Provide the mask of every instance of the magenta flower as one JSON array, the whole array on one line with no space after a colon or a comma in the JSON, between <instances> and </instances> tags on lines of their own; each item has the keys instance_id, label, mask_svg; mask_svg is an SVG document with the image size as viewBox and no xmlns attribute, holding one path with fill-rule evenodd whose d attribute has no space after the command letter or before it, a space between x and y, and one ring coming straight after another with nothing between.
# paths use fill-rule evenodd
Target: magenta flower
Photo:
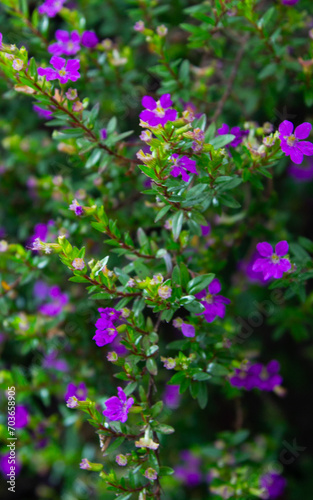
<instances>
[{"instance_id":1,"label":"magenta flower","mask_svg":"<svg viewBox=\"0 0 313 500\"><path fill-rule=\"evenodd\" d=\"M88 48L94 48L99 42L99 40L96 34L92 31L85 31L82 36L81 42L82 44L83 45Z\"/></svg>"},{"instance_id":2,"label":"magenta flower","mask_svg":"<svg viewBox=\"0 0 313 500\"><path fill-rule=\"evenodd\" d=\"M282 0L282 4L292 6L296 4L296 2L297 4L299 0Z\"/></svg>"},{"instance_id":3,"label":"magenta flower","mask_svg":"<svg viewBox=\"0 0 313 500\"><path fill-rule=\"evenodd\" d=\"M252 270L256 272L262 272L265 280L267 280L272 277L276 279L282 278L284 273L291 269L291 265L290 261L286 258L281 258L288 253L289 246L287 241L282 241L276 244L275 250L275 254L272 246L268 242L258 243L257 249L262 258L258 258L253 265Z\"/></svg>"},{"instance_id":4,"label":"magenta flower","mask_svg":"<svg viewBox=\"0 0 313 500\"><path fill-rule=\"evenodd\" d=\"M173 104L171 99L170 94L163 94L157 102L153 98L149 96L144 96L142 100L142 106L147 109L140 113L140 119L145 123L152 127L160 125L163 127L169 121L175 121L177 116L177 111L171 108L172 104Z\"/></svg>"},{"instance_id":5,"label":"magenta flower","mask_svg":"<svg viewBox=\"0 0 313 500\"><path fill-rule=\"evenodd\" d=\"M59 315L62 311L64 307L68 302L68 294L62 293L61 289L57 286L52 286L49 291L49 295L51 300L47 303L40 306L39 311L43 314L49 316L55 316Z\"/></svg>"},{"instance_id":6,"label":"magenta flower","mask_svg":"<svg viewBox=\"0 0 313 500\"><path fill-rule=\"evenodd\" d=\"M279 386L282 382L282 377L278 374L280 366L277 360L272 360L266 367L260 363L257 363L252 365L250 364L241 369L235 369L235 375L230 378L230 383L235 387L250 390L257 388L264 391L273 391L275 387Z\"/></svg>"},{"instance_id":7,"label":"magenta flower","mask_svg":"<svg viewBox=\"0 0 313 500\"><path fill-rule=\"evenodd\" d=\"M185 464L179 466L175 468L175 477L177 478L189 487L193 488L200 484L202 480L202 476L200 466L201 468L201 459L188 450L184 450L181 454L181 457Z\"/></svg>"},{"instance_id":8,"label":"magenta flower","mask_svg":"<svg viewBox=\"0 0 313 500\"><path fill-rule=\"evenodd\" d=\"M297 164L301 164L303 160L303 155L309 156L313 156L313 143L306 141L302 141L309 136L312 126L311 124L306 122L298 126L293 133L294 125L289 121L285 120L280 124L279 129L279 137L281 141L281 148L284 153L291 158L292 161Z\"/></svg>"},{"instance_id":9,"label":"magenta flower","mask_svg":"<svg viewBox=\"0 0 313 500\"><path fill-rule=\"evenodd\" d=\"M0 31L0 49L2 47L2 43L3 37L2 33Z\"/></svg>"},{"instance_id":10,"label":"magenta flower","mask_svg":"<svg viewBox=\"0 0 313 500\"><path fill-rule=\"evenodd\" d=\"M181 174L184 182L188 182L190 178L191 177L187 174L186 170L193 174L199 175L196 169L196 161L190 159L186 156L180 157L180 159L178 154L173 154L170 159L173 163L173 167L170 173L173 177L177 177Z\"/></svg>"},{"instance_id":11,"label":"magenta flower","mask_svg":"<svg viewBox=\"0 0 313 500\"><path fill-rule=\"evenodd\" d=\"M181 396L179 393L180 386L178 385L167 385L163 396L163 400L165 405L172 409L176 409L179 406L180 402Z\"/></svg>"},{"instance_id":12,"label":"magenta flower","mask_svg":"<svg viewBox=\"0 0 313 500\"><path fill-rule=\"evenodd\" d=\"M223 123L222 127L217 130L218 135L225 135L230 134L235 135L235 139L230 143L226 146L236 147L243 142L243 137L247 136L249 132L247 131L241 130L240 127L236 126L231 129L230 129L229 125Z\"/></svg>"},{"instance_id":13,"label":"magenta flower","mask_svg":"<svg viewBox=\"0 0 313 500\"><path fill-rule=\"evenodd\" d=\"M284 477L277 473L273 472L269 472L260 477L260 487L267 490L267 498L273 500L279 498L283 493L285 489L287 481Z\"/></svg>"},{"instance_id":14,"label":"magenta flower","mask_svg":"<svg viewBox=\"0 0 313 500\"><path fill-rule=\"evenodd\" d=\"M40 7L39 5L38 12L41 14L45 14L49 17L55 17L60 10L61 10L66 0L46 0Z\"/></svg>"},{"instance_id":15,"label":"magenta flower","mask_svg":"<svg viewBox=\"0 0 313 500\"><path fill-rule=\"evenodd\" d=\"M299 183L304 182L308 182L312 180L313 180L313 159L309 159L304 163L305 164L300 166L293 164L290 165L288 170L288 174L295 179L295 181Z\"/></svg>"},{"instance_id":16,"label":"magenta flower","mask_svg":"<svg viewBox=\"0 0 313 500\"><path fill-rule=\"evenodd\" d=\"M9 476L12 472L12 468L14 468L14 474L17 475L20 473L22 466L21 462L19 461L17 457L13 458L11 457L10 453L8 453L0 457L0 470L5 478L8 479L7 476Z\"/></svg>"},{"instance_id":17,"label":"magenta flower","mask_svg":"<svg viewBox=\"0 0 313 500\"><path fill-rule=\"evenodd\" d=\"M117 330L113 323L115 321L120 317L122 313L112 308L99 308L98 310L101 316L97 321L95 325L97 329L96 328L96 333L93 338L98 346L101 347L110 343L112 343L115 338L118 334Z\"/></svg>"},{"instance_id":18,"label":"magenta flower","mask_svg":"<svg viewBox=\"0 0 313 500\"><path fill-rule=\"evenodd\" d=\"M21 405L17 405L15 409L15 427L18 428L22 428L28 425L29 415L26 407Z\"/></svg>"},{"instance_id":19,"label":"magenta flower","mask_svg":"<svg viewBox=\"0 0 313 500\"><path fill-rule=\"evenodd\" d=\"M125 423L128 417L128 413L130 409L134 403L134 398L128 398L122 388L118 387L118 396L114 396L108 399L105 403L106 408L103 412L103 415L113 421L119 421Z\"/></svg>"},{"instance_id":20,"label":"magenta flower","mask_svg":"<svg viewBox=\"0 0 313 500\"><path fill-rule=\"evenodd\" d=\"M55 33L55 37L57 41L56 43L52 44L48 47L48 52L55 55L55 56L59 56L63 54L68 56L75 55L80 49L80 34L76 31L70 32L63 30L57 30Z\"/></svg>"},{"instance_id":21,"label":"magenta flower","mask_svg":"<svg viewBox=\"0 0 313 500\"><path fill-rule=\"evenodd\" d=\"M84 213L84 210L82 206L80 205L79 204L75 198L69 206L69 210L71 210L75 212L75 215L80 216Z\"/></svg>"},{"instance_id":22,"label":"magenta flower","mask_svg":"<svg viewBox=\"0 0 313 500\"><path fill-rule=\"evenodd\" d=\"M33 105L33 110L38 114L39 118L46 119L44 120L49 120L53 118L53 114L52 111L48 110L47 110L36 105Z\"/></svg>"},{"instance_id":23,"label":"magenta flower","mask_svg":"<svg viewBox=\"0 0 313 500\"><path fill-rule=\"evenodd\" d=\"M224 296L218 295L221 290L221 285L219 280L215 278L208 286L208 293L204 290L200 292L195 295L197 299L204 299L200 302L204 305L205 309L203 313L206 320L209 323L213 322L217 317L224 318L226 311L225 305L230 304L230 300Z\"/></svg>"},{"instance_id":24,"label":"magenta flower","mask_svg":"<svg viewBox=\"0 0 313 500\"><path fill-rule=\"evenodd\" d=\"M181 329L184 336L187 337L194 337L195 335L195 328L193 325L185 323L182 323Z\"/></svg>"},{"instance_id":25,"label":"magenta flower","mask_svg":"<svg viewBox=\"0 0 313 500\"><path fill-rule=\"evenodd\" d=\"M70 397L76 397L79 401L83 401L86 399L87 395L87 390L86 386L84 382L82 382L77 385L73 383L68 384L67 389L67 393L66 391L64 398L66 402Z\"/></svg>"},{"instance_id":26,"label":"magenta flower","mask_svg":"<svg viewBox=\"0 0 313 500\"><path fill-rule=\"evenodd\" d=\"M47 81L59 79L61 84L64 84L68 82L68 80L75 81L81 76L78 71L80 66L80 61L77 59L70 59L67 61L62 58L57 56L53 56L50 61L50 63L54 68L46 68L38 67L38 76L45 76Z\"/></svg>"}]
</instances>

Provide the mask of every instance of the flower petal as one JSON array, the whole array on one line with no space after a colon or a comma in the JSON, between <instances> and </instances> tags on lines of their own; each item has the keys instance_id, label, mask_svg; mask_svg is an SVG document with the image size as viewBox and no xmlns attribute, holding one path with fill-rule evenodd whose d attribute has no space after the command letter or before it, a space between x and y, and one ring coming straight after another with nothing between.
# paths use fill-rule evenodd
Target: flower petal
<instances>
[{"instance_id":1,"label":"flower petal","mask_svg":"<svg viewBox=\"0 0 313 500\"><path fill-rule=\"evenodd\" d=\"M294 126L293 126L292 122L288 121L289 120L284 120L279 126L279 132L283 137L288 136L289 136L292 134Z\"/></svg>"},{"instance_id":2,"label":"flower petal","mask_svg":"<svg viewBox=\"0 0 313 500\"><path fill-rule=\"evenodd\" d=\"M171 98L170 94L163 94L160 98L160 103L163 109L165 109L171 107L173 103L171 99Z\"/></svg>"},{"instance_id":3,"label":"flower petal","mask_svg":"<svg viewBox=\"0 0 313 500\"><path fill-rule=\"evenodd\" d=\"M287 254L288 252L289 246L287 241L285 240L278 242L277 245L275 247L275 251L276 255L281 256L283 256Z\"/></svg>"},{"instance_id":4,"label":"flower petal","mask_svg":"<svg viewBox=\"0 0 313 500\"><path fill-rule=\"evenodd\" d=\"M273 249L271 245L267 242L262 242L257 244L257 249L260 255L264 257L270 257L273 253Z\"/></svg>"},{"instance_id":5,"label":"flower petal","mask_svg":"<svg viewBox=\"0 0 313 500\"><path fill-rule=\"evenodd\" d=\"M312 156L313 154L313 144L310 142L306 141L302 141L297 144L297 148L305 155L308 156Z\"/></svg>"},{"instance_id":6,"label":"flower petal","mask_svg":"<svg viewBox=\"0 0 313 500\"><path fill-rule=\"evenodd\" d=\"M306 122L296 127L295 131L295 135L297 139L306 139L309 135L312 128L312 124Z\"/></svg>"},{"instance_id":7,"label":"flower petal","mask_svg":"<svg viewBox=\"0 0 313 500\"><path fill-rule=\"evenodd\" d=\"M299 149L299 145L302 143L298 143L297 147L293 147L290 153L290 157L293 162L297 164L301 164L303 160L303 154L301 150Z\"/></svg>"},{"instance_id":8,"label":"flower petal","mask_svg":"<svg viewBox=\"0 0 313 500\"><path fill-rule=\"evenodd\" d=\"M68 72L76 72L79 70L80 66L80 60L78 59L71 59L67 61L66 70Z\"/></svg>"},{"instance_id":9,"label":"flower petal","mask_svg":"<svg viewBox=\"0 0 313 500\"><path fill-rule=\"evenodd\" d=\"M66 60L63 58L57 56L53 56L50 60L50 63L55 69L60 70L65 66Z\"/></svg>"},{"instance_id":10,"label":"flower petal","mask_svg":"<svg viewBox=\"0 0 313 500\"><path fill-rule=\"evenodd\" d=\"M150 110L154 110L157 106L157 105L155 101L152 97L148 96L144 96L142 99L142 106L147 109Z\"/></svg>"},{"instance_id":11,"label":"flower petal","mask_svg":"<svg viewBox=\"0 0 313 500\"><path fill-rule=\"evenodd\" d=\"M216 278L214 278L210 284L209 283L208 289L211 295L212 294L218 294L221 290L221 285L220 281Z\"/></svg>"},{"instance_id":12,"label":"flower petal","mask_svg":"<svg viewBox=\"0 0 313 500\"><path fill-rule=\"evenodd\" d=\"M61 41L59 42L65 43L69 42L70 38L70 36L68 32L64 30L58 30L55 32L55 36L56 40Z\"/></svg>"}]
</instances>

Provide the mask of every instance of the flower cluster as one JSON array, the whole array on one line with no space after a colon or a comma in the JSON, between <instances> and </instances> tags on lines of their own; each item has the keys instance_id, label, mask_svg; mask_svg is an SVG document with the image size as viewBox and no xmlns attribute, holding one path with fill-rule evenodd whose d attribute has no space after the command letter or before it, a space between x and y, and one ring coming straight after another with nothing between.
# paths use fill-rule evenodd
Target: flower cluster
<instances>
[{"instance_id":1,"label":"flower cluster","mask_svg":"<svg viewBox=\"0 0 313 500\"><path fill-rule=\"evenodd\" d=\"M203 314L207 322L210 323L214 321L217 317L224 318L226 311L225 305L230 304L231 301L227 298L218 294L221 290L221 284L219 280L215 278L208 286L208 292L204 290L196 294L196 298L204 305L205 309Z\"/></svg>"},{"instance_id":2,"label":"flower cluster","mask_svg":"<svg viewBox=\"0 0 313 500\"><path fill-rule=\"evenodd\" d=\"M119 421L123 423L127 421L129 412L134 403L134 398L128 398L122 388L118 387L117 392L118 390L118 396L114 396L108 399L105 403L106 408L103 412L104 416L113 421Z\"/></svg>"},{"instance_id":3,"label":"flower cluster","mask_svg":"<svg viewBox=\"0 0 313 500\"><path fill-rule=\"evenodd\" d=\"M287 241L282 241L277 244L275 248L275 252L270 244L266 242L260 243L257 245L257 249L261 257L256 260L253 265L252 270L255 272L263 272L264 280L268 280L272 277L276 279L282 278L284 273L291 269L291 264L288 258L282 258L287 255L289 247Z\"/></svg>"},{"instance_id":4,"label":"flower cluster","mask_svg":"<svg viewBox=\"0 0 313 500\"><path fill-rule=\"evenodd\" d=\"M41 14L45 14L49 17L55 17L62 8L66 0L46 0L43 4L39 6L38 11Z\"/></svg>"},{"instance_id":5,"label":"flower cluster","mask_svg":"<svg viewBox=\"0 0 313 500\"><path fill-rule=\"evenodd\" d=\"M259 363L253 364L248 364L241 369L236 369L234 376L230 378L230 383L235 387L248 390L251 390L257 388L263 391L272 391L282 383L282 377L278 374L280 367L278 361L273 360L266 366Z\"/></svg>"},{"instance_id":6,"label":"flower cluster","mask_svg":"<svg viewBox=\"0 0 313 500\"><path fill-rule=\"evenodd\" d=\"M115 321L119 319L123 312L118 311L113 308L107 308L99 308L97 312L100 312L100 317L95 324L96 328L96 333L93 338L98 346L101 347L108 344L113 342L113 341L118 334L117 330L113 323Z\"/></svg>"},{"instance_id":7,"label":"flower cluster","mask_svg":"<svg viewBox=\"0 0 313 500\"><path fill-rule=\"evenodd\" d=\"M48 68L38 67L38 76L44 76L48 82L49 81L59 79L61 84L65 84L70 80L74 82L80 78L80 75L78 71L80 67L80 61L77 59L70 59L67 61L63 58L57 56L53 56L50 60L50 64L54 67L52 68Z\"/></svg>"},{"instance_id":8,"label":"flower cluster","mask_svg":"<svg viewBox=\"0 0 313 500\"><path fill-rule=\"evenodd\" d=\"M142 106L147 109L143 111L140 114L141 125L145 127L148 126L153 127L160 126L164 127L167 122L171 121L175 121L177 117L177 111L171 108L173 103L171 99L170 94L163 94L157 102L152 97L148 96L144 96L142 100Z\"/></svg>"}]
</instances>

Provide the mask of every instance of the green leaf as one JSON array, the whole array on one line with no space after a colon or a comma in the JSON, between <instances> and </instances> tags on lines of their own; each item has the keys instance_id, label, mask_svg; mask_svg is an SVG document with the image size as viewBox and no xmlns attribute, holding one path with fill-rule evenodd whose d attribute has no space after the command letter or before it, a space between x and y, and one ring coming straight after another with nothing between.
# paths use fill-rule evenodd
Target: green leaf
<instances>
[{"instance_id":1,"label":"green leaf","mask_svg":"<svg viewBox=\"0 0 313 500\"><path fill-rule=\"evenodd\" d=\"M226 135L221 135L212 139L209 144L210 144L215 148L213 149L217 150L223 147L232 142L235 138L236 137L232 134L224 134Z\"/></svg>"},{"instance_id":2,"label":"green leaf","mask_svg":"<svg viewBox=\"0 0 313 500\"><path fill-rule=\"evenodd\" d=\"M184 216L184 215L183 211L179 211L177 212L176 212L172 220L172 229L174 241L177 241L179 237L182 227Z\"/></svg>"},{"instance_id":3,"label":"green leaf","mask_svg":"<svg viewBox=\"0 0 313 500\"><path fill-rule=\"evenodd\" d=\"M155 219L155 223L156 222L163 218L164 215L169 211L171 207L170 205L167 205L163 207L158 213Z\"/></svg>"},{"instance_id":4,"label":"green leaf","mask_svg":"<svg viewBox=\"0 0 313 500\"><path fill-rule=\"evenodd\" d=\"M208 391L207 384L204 382L200 382L199 385L199 390L198 395L197 397L200 408L203 409L206 407L208 400Z\"/></svg>"},{"instance_id":5,"label":"green leaf","mask_svg":"<svg viewBox=\"0 0 313 500\"><path fill-rule=\"evenodd\" d=\"M214 274L210 273L211 274L206 274L198 276L194 278L188 283L187 288L188 293L194 295L200 292L204 289L211 283L215 276Z\"/></svg>"}]
</instances>

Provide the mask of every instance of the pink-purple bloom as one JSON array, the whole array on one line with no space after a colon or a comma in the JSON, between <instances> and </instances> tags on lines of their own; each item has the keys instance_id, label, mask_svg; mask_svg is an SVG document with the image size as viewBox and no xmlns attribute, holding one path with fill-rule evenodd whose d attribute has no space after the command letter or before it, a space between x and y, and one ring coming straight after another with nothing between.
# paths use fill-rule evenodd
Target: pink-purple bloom
<instances>
[{"instance_id":1,"label":"pink-purple bloom","mask_svg":"<svg viewBox=\"0 0 313 500\"><path fill-rule=\"evenodd\" d=\"M43 4L39 6L38 11L41 14L45 14L49 17L55 17L57 14L62 8L66 0L46 0Z\"/></svg>"},{"instance_id":2,"label":"pink-purple bloom","mask_svg":"<svg viewBox=\"0 0 313 500\"><path fill-rule=\"evenodd\" d=\"M37 282L34 288L34 293L39 299L44 300L49 299L46 303L41 305L38 309L42 314L49 316L55 316L59 315L62 311L64 307L68 302L68 295L62 292L60 288L55 285L51 287L41 282Z\"/></svg>"},{"instance_id":3,"label":"pink-purple bloom","mask_svg":"<svg viewBox=\"0 0 313 500\"><path fill-rule=\"evenodd\" d=\"M157 102L152 97L148 96L144 96L142 100L142 106L146 109L140 113L140 119L145 123L152 127L160 125L163 127L169 121L175 121L177 116L177 111L171 108L172 104L173 104L171 99L170 94L163 94Z\"/></svg>"},{"instance_id":4,"label":"pink-purple bloom","mask_svg":"<svg viewBox=\"0 0 313 500\"><path fill-rule=\"evenodd\" d=\"M283 493L285 489L287 481L284 477L277 473L273 472L269 472L260 477L260 487L265 489L267 492L267 499L273 500L279 498Z\"/></svg>"},{"instance_id":5,"label":"pink-purple bloom","mask_svg":"<svg viewBox=\"0 0 313 500\"><path fill-rule=\"evenodd\" d=\"M64 55L71 56L76 54L80 49L80 34L76 31L70 32L63 30L57 30L55 33L55 37L58 42L51 44L48 48L48 52L56 56Z\"/></svg>"},{"instance_id":6,"label":"pink-purple bloom","mask_svg":"<svg viewBox=\"0 0 313 500\"><path fill-rule=\"evenodd\" d=\"M194 337L195 335L195 328L193 325L185 323L182 323L181 329L184 336L187 337Z\"/></svg>"},{"instance_id":7,"label":"pink-purple bloom","mask_svg":"<svg viewBox=\"0 0 313 500\"><path fill-rule=\"evenodd\" d=\"M54 67L52 68L46 68L38 67L38 76L45 76L47 81L59 79L61 84L65 84L70 80L74 82L81 77L78 71L80 67L80 61L77 59L70 59L67 61L63 58L57 56L53 56L50 60L50 64Z\"/></svg>"},{"instance_id":8,"label":"pink-purple bloom","mask_svg":"<svg viewBox=\"0 0 313 500\"><path fill-rule=\"evenodd\" d=\"M22 405L19 405L15 407L15 427L18 428L22 428L26 426L27 426L29 419L29 415L26 407Z\"/></svg>"},{"instance_id":9,"label":"pink-purple bloom","mask_svg":"<svg viewBox=\"0 0 313 500\"><path fill-rule=\"evenodd\" d=\"M235 136L235 139L230 143L226 146L236 147L240 144L242 143L244 137L248 135L249 131L241 130L240 127L236 126L230 129L229 125L223 123L222 127L217 130L218 135L224 135L231 134Z\"/></svg>"},{"instance_id":10,"label":"pink-purple bloom","mask_svg":"<svg viewBox=\"0 0 313 500\"><path fill-rule=\"evenodd\" d=\"M38 114L39 118L46 119L44 120L49 120L53 118L53 114L51 110L47 110L36 105L33 105L33 110Z\"/></svg>"},{"instance_id":11,"label":"pink-purple bloom","mask_svg":"<svg viewBox=\"0 0 313 500\"><path fill-rule=\"evenodd\" d=\"M134 403L134 398L128 398L122 388L118 387L118 396L114 396L108 399L105 403L106 408L103 412L104 416L113 421L119 421L123 423L127 422L128 414L130 409Z\"/></svg>"},{"instance_id":12,"label":"pink-purple bloom","mask_svg":"<svg viewBox=\"0 0 313 500\"><path fill-rule=\"evenodd\" d=\"M300 166L295 164L292 164L289 166L288 173L295 181L300 183L303 182L310 182L313 178L313 159L308 159L304 164Z\"/></svg>"},{"instance_id":13,"label":"pink-purple bloom","mask_svg":"<svg viewBox=\"0 0 313 500\"><path fill-rule=\"evenodd\" d=\"M252 270L256 272L262 272L265 280L267 280L272 277L276 279L279 279L283 277L283 274L291 269L291 264L288 258L283 258L288 252L289 246L287 241L280 241L275 247L275 253L272 246L266 242L258 243L257 249L261 257L257 259L253 265Z\"/></svg>"},{"instance_id":14,"label":"pink-purple bloom","mask_svg":"<svg viewBox=\"0 0 313 500\"><path fill-rule=\"evenodd\" d=\"M292 161L297 164L301 164L303 160L304 155L309 156L313 156L313 144L310 142L302 140L305 139L309 136L312 126L311 124L306 122L300 125L294 129L294 125L290 121L286 120L280 124L279 129L279 137L281 141L281 148L284 153L291 158Z\"/></svg>"},{"instance_id":15,"label":"pink-purple bloom","mask_svg":"<svg viewBox=\"0 0 313 500\"><path fill-rule=\"evenodd\" d=\"M114 321L118 320L122 313L118 311L113 308L110 308L99 308L98 310L100 313L100 317L95 324L96 328L96 333L93 338L98 346L101 347L110 343L112 343L115 338L118 334L117 330L113 323Z\"/></svg>"},{"instance_id":16,"label":"pink-purple bloom","mask_svg":"<svg viewBox=\"0 0 313 500\"><path fill-rule=\"evenodd\" d=\"M213 322L217 317L224 318L226 311L225 305L230 304L231 301L227 298L218 294L221 290L221 284L219 280L215 278L208 286L208 292L204 290L200 292L195 295L197 299L201 301L205 308L205 310L203 313L206 320L209 323Z\"/></svg>"},{"instance_id":17,"label":"pink-purple bloom","mask_svg":"<svg viewBox=\"0 0 313 500\"><path fill-rule=\"evenodd\" d=\"M0 457L0 470L4 476L9 476L12 472L12 470L16 476L20 473L22 466L21 462L18 460L17 456L14 457L9 454L11 453L8 453Z\"/></svg>"},{"instance_id":18,"label":"pink-purple bloom","mask_svg":"<svg viewBox=\"0 0 313 500\"><path fill-rule=\"evenodd\" d=\"M68 384L67 388L67 392L66 392L64 397L65 401L72 397L76 397L79 401L83 401L86 399L87 395L87 390L86 386L84 382L82 382L77 385L73 383Z\"/></svg>"},{"instance_id":19,"label":"pink-purple bloom","mask_svg":"<svg viewBox=\"0 0 313 500\"><path fill-rule=\"evenodd\" d=\"M188 182L190 178L190 177L186 171L197 175L198 173L196 169L196 161L190 159L186 156L178 157L180 156L176 153L172 155L170 159L173 164L173 166L170 173L173 177L178 177L179 175L183 175L182 176L183 181Z\"/></svg>"},{"instance_id":20,"label":"pink-purple bloom","mask_svg":"<svg viewBox=\"0 0 313 500\"><path fill-rule=\"evenodd\" d=\"M88 48L94 48L99 42L99 40L95 32L91 31L85 31L82 36L81 42L82 44L83 45Z\"/></svg>"},{"instance_id":21,"label":"pink-purple bloom","mask_svg":"<svg viewBox=\"0 0 313 500\"><path fill-rule=\"evenodd\" d=\"M241 369L235 369L235 375L230 378L230 383L235 387L242 389L251 390L257 388L264 391L272 391L282 383L282 378L279 374L280 366L277 360L271 360L266 367L260 363L252 364L249 363Z\"/></svg>"},{"instance_id":22,"label":"pink-purple bloom","mask_svg":"<svg viewBox=\"0 0 313 500\"><path fill-rule=\"evenodd\" d=\"M76 199L75 198L69 206L69 210L71 210L75 212L75 215L80 216L84 213L84 210L82 206L78 203Z\"/></svg>"},{"instance_id":23,"label":"pink-purple bloom","mask_svg":"<svg viewBox=\"0 0 313 500\"><path fill-rule=\"evenodd\" d=\"M290 6L296 5L294 4L298 3L299 0L282 0L282 4Z\"/></svg>"},{"instance_id":24,"label":"pink-purple bloom","mask_svg":"<svg viewBox=\"0 0 313 500\"><path fill-rule=\"evenodd\" d=\"M172 409L176 409L179 405L181 396L179 392L180 386L178 385L167 385L164 393L163 400L165 405Z\"/></svg>"},{"instance_id":25,"label":"pink-purple bloom","mask_svg":"<svg viewBox=\"0 0 313 500\"><path fill-rule=\"evenodd\" d=\"M193 488L200 484L202 480L202 476L200 468L201 463L201 459L188 450L184 450L181 454L181 457L185 464L179 466L175 468L175 477L176 477L190 488Z\"/></svg>"}]
</instances>

